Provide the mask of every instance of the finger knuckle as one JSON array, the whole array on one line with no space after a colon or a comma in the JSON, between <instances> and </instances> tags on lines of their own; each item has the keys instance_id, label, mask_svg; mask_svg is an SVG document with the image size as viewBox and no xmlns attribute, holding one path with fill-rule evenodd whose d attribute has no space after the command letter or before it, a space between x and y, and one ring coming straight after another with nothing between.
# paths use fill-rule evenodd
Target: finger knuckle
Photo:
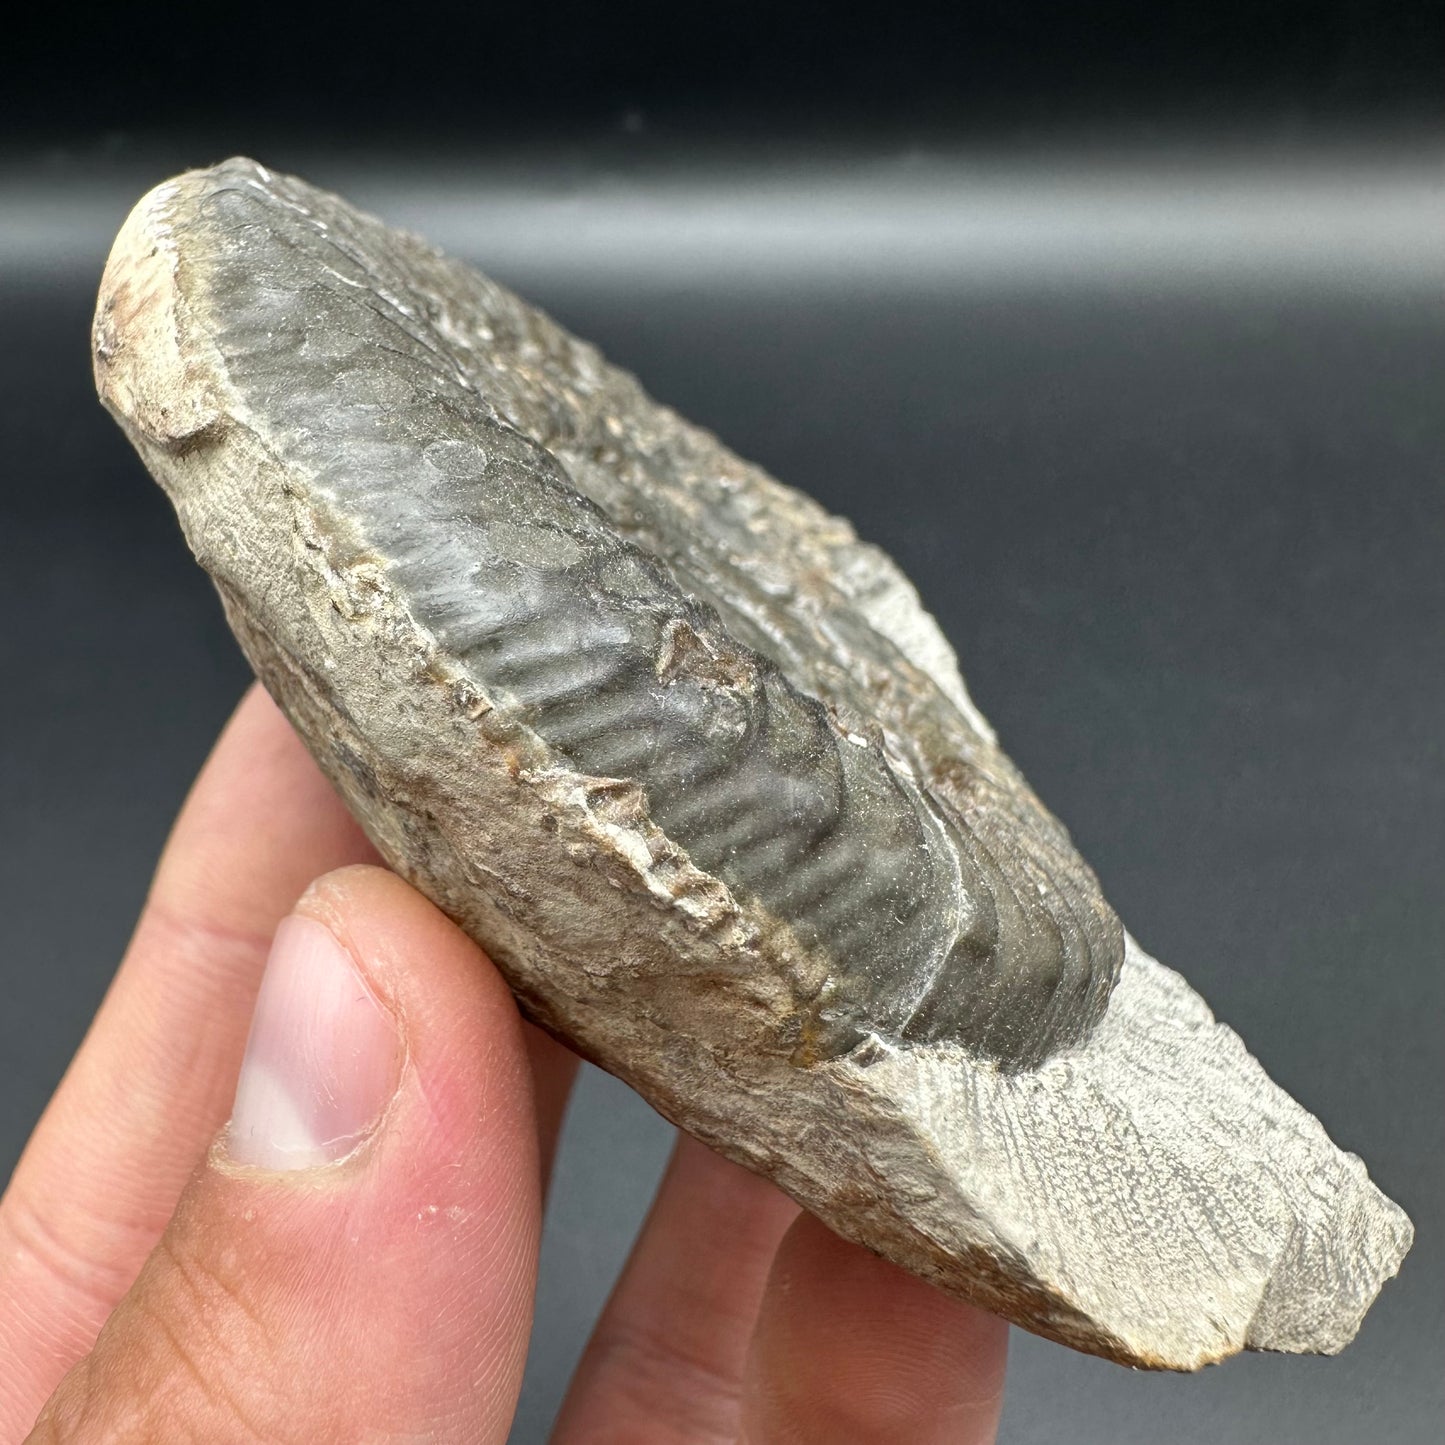
<instances>
[{"instance_id":1,"label":"finger knuckle","mask_svg":"<svg viewBox=\"0 0 1445 1445\"><path fill-rule=\"evenodd\" d=\"M163 1238L135 1290L125 1299L90 1356L70 1373L39 1420L32 1439L46 1445L131 1445L131 1441L212 1442L216 1445L275 1445L279 1438L269 1418L273 1413L255 1391L255 1382L278 1379L268 1339L232 1280Z\"/></svg>"},{"instance_id":2,"label":"finger knuckle","mask_svg":"<svg viewBox=\"0 0 1445 1445\"><path fill-rule=\"evenodd\" d=\"M596 1437L597 1445L633 1445L643 1438L653 1445L687 1442L691 1445L721 1445L736 1439L740 1381L701 1350L692 1350L681 1340L643 1321L613 1321L597 1336L594 1348L608 1403L609 1431Z\"/></svg>"},{"instance_id":3,"label":"finger knuckle","mask_svg":"<svg viewBox=\"0 0 1445 1445\"><path fill-rule=\"evenodd\" d=\"M61 1221L53 1208L46 1208L17 1185L0 1200L0 1256L5 1262L5 1270L11 1281L26 1280L29 1290L55 1302L63 1300L71 1307L66 1311L87 1318L99 1310L108 1310L129 1282L108 1260L117 1253L116 1239L130 1231L110 1220L75 1216Z\"/></svg>"}]
</instances>

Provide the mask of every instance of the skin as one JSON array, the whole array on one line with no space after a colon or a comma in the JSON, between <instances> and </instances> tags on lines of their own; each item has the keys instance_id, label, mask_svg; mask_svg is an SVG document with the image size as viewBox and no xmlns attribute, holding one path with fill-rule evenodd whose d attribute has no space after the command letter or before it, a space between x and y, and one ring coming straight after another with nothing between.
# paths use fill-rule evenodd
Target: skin
<instances>
[{"instance_id":1,"label":"skin","mask_svg":"<svg viewBox=\"0 0 1445 1445\"><path fill-rule=\"evenodd\" d=\"M131 945L85 1041L36 1129L0 1205L0 1441L504 1442L517 1400L530 1328L545 1182L577 1060L521 1020L504 982L480 950L424 899L382 867L269 698L253 689L227 727L175 825ZM644 1227L577 1371L553 1435L555 1444L701 1442L958 1445L994 1440L1002 1395L1007 1328L833 1235L769 1185L681 1136ZM341 941L403 1036L396 1094L367 1142L338 1163L286 1174L238 1166L226 1155L223 1130L272 933L293 910L323 923Z\"/></svg>"}]
</instances>

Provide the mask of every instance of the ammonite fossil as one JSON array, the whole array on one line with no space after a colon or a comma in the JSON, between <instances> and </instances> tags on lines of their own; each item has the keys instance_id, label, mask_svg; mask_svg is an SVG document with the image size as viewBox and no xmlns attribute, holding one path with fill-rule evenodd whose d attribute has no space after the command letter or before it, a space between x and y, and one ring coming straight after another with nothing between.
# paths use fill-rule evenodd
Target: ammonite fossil
<instances>
[{"instance_id":1,"label":"ammonite fossil","mask_svg":"<svg viewBox=\"0 0 1445 1445\"><path fill-rule=\"evenodd\" d=\"M93 335L99 391L173 501L247 654L386 857L489 949L530 1016L638 1088L660 1111L730 1156L772 1177L833 1226L948 1288L1067 1343L1135 1364L1192 1367L1244 1347L1338 1350L1409 1246L1410 1224L1306 1113L1279 1091L1186 985L1130 941L1066 833L1032 793L968 698L952 652L899 569L849 528L647 397L634 380L497 284L301 182L237 160L166 183L142 201L115 242Z\"/></svg>"}]
</instances>

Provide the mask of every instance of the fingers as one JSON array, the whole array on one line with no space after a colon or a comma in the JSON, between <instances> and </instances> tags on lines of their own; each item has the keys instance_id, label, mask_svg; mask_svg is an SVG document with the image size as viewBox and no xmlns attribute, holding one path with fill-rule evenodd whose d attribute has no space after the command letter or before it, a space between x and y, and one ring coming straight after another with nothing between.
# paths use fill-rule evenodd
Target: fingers
<instances>
[{"instance_id":1,"label":"fingers","mask_svg":"<svg viewBox=\"0 0 1445 1445\"><path fill-rule=\"evenodd\" d=\"M84 1352L158 1237L188 1176L228 1108L259 978L274 927L311 879L328 869L375 856L270 699L253 687L228 725L178 819L131 946L92 1028L30 1142L0 1205L0 1421L0 1439L17 1439L69 1364Z\"/></svg>"},{"instance_id":2,"label":"fingers","mask_svg":"<svg viewBox=\"0 0 1445 1445\"><path fill-rule=\"evenodd\" d=\"M1001 1406L1008 1331L1004 1321L969 1307L834 1234L811 1216L801 1215L782 1242L762 1302L747 1369L742 1438L750 1445L838 1445L973 1445L994 1440Z\"/></svg>"},{"instance_id":3,"label":"fingers","mask_svg":"<svg viewBox=\"0 0 1445 1445\"><path fill-rule=\"evenodd\" d=\"M373 1439L504 1441L519 1388L531 1311L540 1210L531 1074L523 1027L503 981L469 941L421 897L384 870L354 867L321 882L280 929L260 994L230 1123L193 1177L160 1243L86 1359L69 1374L35 1426L34 1441L151 1438L302 1442Z\"/></svg>"},{"instance_id":4,"label":"fingers","mask_svg":"<svg viewBox=\"0 0 1445 1445\"><path fill-rule=\"evenodd\" d=\"M797 1206L769 1184L682 1135L630 1259L586 1349L554 1432L554 1445L578 1445L605 1439L647 1445L737 1441L739 1425L739 1400L749 1336L777 1243L797 1213Z\"/></svg>"},{"instance_id":5,"label":"fingers","mask_svg":"<svg viewBox=\"0 0 1445 1445\"><path fill-rule=\"evenodd\" d=\"M766 1183L682 1136L627 1266L589 1344L554 1432L554 1445L577 1445L605 1438L643 1445L746 1441L750 1445L930 1445L969 1445L994 1439L1002 1397L1007 1331L1005 1322L974 1310L835 1235Z\"/></svg>"}]
</instances>

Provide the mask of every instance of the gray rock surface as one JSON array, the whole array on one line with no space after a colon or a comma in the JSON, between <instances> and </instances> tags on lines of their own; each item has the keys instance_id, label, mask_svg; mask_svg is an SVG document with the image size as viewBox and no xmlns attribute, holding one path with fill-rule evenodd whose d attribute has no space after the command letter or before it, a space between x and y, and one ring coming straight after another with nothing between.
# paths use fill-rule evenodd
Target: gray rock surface
<instances>
[{"instance_id":1,"label":"gray rock surface","mask_svg":"<svg viewBox=\"0 0 1445 1445\"><path fill-rule=\"evenodd\" d=\"M832 1226L950 1290L1063 1342L1131 1364L1189 1369L1245 1348L1339 1350L1410 1245L1410 1222L1262 1070L1185 983L1128 939L1062 827L1033 796L968 698L950 648L896 567L848 528L646 397L634 381L499 286L302 183L236 160L168 183L141 200L115 243L96 310L95 357L100 393L168 493L249 657L386 857L490 950L530 1016L630 1083L671 1120L777 1182Z\"/></svg>"}]
</instances>

